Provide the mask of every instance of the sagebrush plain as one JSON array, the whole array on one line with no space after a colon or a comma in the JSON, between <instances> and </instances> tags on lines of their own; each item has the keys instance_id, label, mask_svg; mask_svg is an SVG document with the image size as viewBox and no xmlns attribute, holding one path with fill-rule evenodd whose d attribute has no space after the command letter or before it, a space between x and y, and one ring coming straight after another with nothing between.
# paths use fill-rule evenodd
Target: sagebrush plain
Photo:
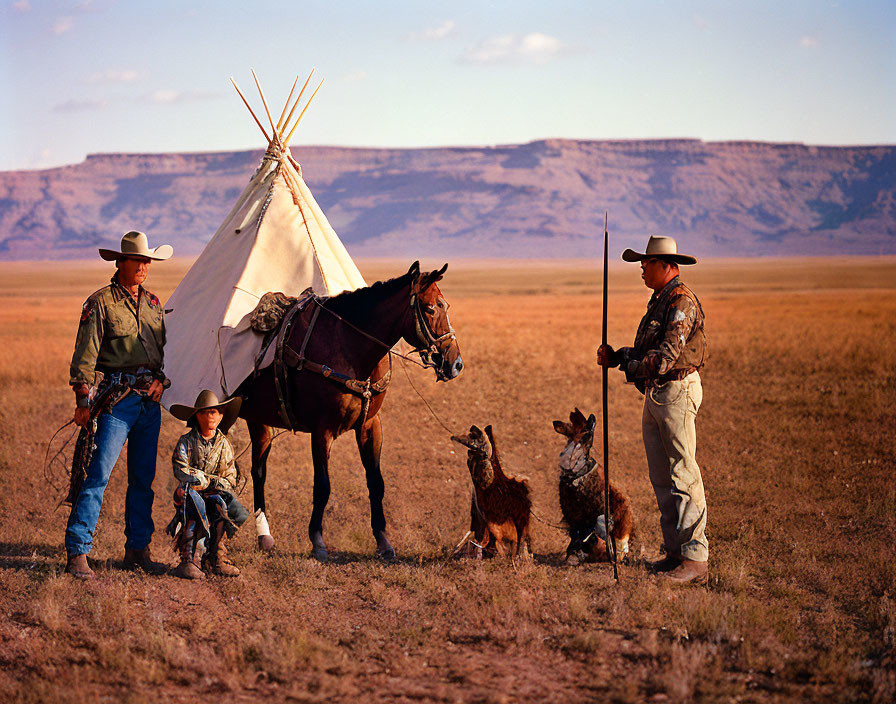
<instances>
[{"instance_id":1,"label":"sagebrush plain","mask_svg":"<svg viewBox=\"0 0 896 704\"><path fill-rule=\"evenodd\" d=\"M661 534L640 440L640 394L610 371L610 474L631 496L640 534L616 584L609 565L564 566L557 498L557 457L564 444L550 424L576 408L599 415L600 272L596 263L453 261L442 284L467 368L459 381L436 385L431 372L398 361L383 413L387 529L400 561L386 565L374 559L364 475L351 434L335 442L331 464L332 495L323 526L335 559L324 565L310 559L306 529L311 507L311 463L307 436L284 434L276 439L269 462L268 511L277 550L259 554L250 524L235 537L233 557L243 576L189 584L172 576L149 577L122 571L125 468L121 460L108 486L93 553L101 568L93 583L80 583L63 574L66 508L55 510L67 480L63 466L43 467L49 438L72 414L68 368L81 302L111 276L112 266L96 263L0 264L0 696L5 701L258 701L478 702L697 701L892 701L896 693L896 261L892 258L707 261L683 272L705 307L710 356L703 375L705 398L698 417L698 455L707 491L711 578L709 588L672 589L647 576L644 560L657 555ZM508 468L529 477L539 520L533 520L533 562L450 560L449 553L468 528L471 486L464 457L424 404L415 387L454 433L491 423ZM610 274L609 342L629 345L649 295L634 265L613 264ZM170 452L183 425L164 412L157 464L154 557L177 563L163 529L172 514ZM147 286L165 300L189 265L178 261L153 264ZM361 261L368 282L401 274L411 262ZM241 421L234 434L237 453L249 439ZM53 452L72 433L69 426L53 441ZM240 498L251 508L251 487Z\"/></svg>"}]
</instances>

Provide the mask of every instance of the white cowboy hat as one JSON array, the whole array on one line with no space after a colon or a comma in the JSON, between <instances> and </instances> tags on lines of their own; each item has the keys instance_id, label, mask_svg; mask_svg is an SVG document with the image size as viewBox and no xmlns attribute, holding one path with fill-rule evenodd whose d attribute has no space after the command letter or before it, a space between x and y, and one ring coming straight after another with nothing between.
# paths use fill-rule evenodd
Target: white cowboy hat
<instances>
[{"instance_id":1,"label":"white cowboy hat","mask_svg":"<svg viewBox=\"0 0 896 704\"><path fill-rule=\"evenodd\" d=\"M154 260L165 260L172 256L173 248L169 245L162 245L153 249L149 249L147 237L143 232L131 231L122 236L120 251L102 248L98 250L101 258L107 261L113 261L127 257L143 257Z\"/></svg>"},{"instance_id":2,"label":"white cowboy hat","mask_svg":"<svg viewBox=\"0 0 896 704\"><path fill-rule=\"evenodd\" d=\"M220 430L226 434L237 418L242 401L242 397L234 397L227 401L219 402L218 398L212 390L204 390L199 393L193 406L189 406L185 404L171 404L170 413L177 419L188 422L193 418L198 411L215 408L221 411L223 418L218 426Z\"/></svg>"},{"instance_id":3,"label":"white cowboy hat","mask_svg":"<svg viewBox=\"0 0 896 704\"><path fill-rule=\"evenodd\" d=\"M676 241L672 237L656 236L650 236L645 253L638 253L631 249L626 249L622 254L622 260L629 262L639 262L647 258L657 258L685 265L692 265L697 263L697 259L692 256L678 253Z\"/></svg>"}]
</instances>

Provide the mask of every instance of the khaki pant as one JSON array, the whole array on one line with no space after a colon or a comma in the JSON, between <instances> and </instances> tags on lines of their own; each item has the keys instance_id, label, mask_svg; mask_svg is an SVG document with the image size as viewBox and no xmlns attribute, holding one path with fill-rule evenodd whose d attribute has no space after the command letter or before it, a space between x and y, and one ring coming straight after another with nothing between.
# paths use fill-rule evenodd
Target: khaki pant
<instances>
[{"instance_id":1,"label":"khaki pant","mask_svg":"<svg viewBox=\"0 0 896 704\"><path fill-rule=\"evenodd\" d=\"M694 372L683 379L647 388L642 419L642 431L651 481L656 495L664 543L667 553L680 555L685 558L697 561L708 561L708 543L705 535L706 507L702 475L695 459L696 447L695 420L703 395L699 374Z\"/></svg>"}]
</instances>

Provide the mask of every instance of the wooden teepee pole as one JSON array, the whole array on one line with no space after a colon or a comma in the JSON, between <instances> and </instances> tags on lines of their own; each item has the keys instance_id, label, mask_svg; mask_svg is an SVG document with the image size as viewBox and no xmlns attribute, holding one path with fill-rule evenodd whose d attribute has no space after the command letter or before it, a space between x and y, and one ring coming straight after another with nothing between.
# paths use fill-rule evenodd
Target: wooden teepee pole
<instances>
[{"instance_id":1,"label":"wooden teepee pole","mask_svg":"<svg viewBox=\"0 0 896 704\"><path fill-rule=\"evenodd\" d=\"M283 123L280 133L281 139L283 134L288 126L305 90L315 70L313 67L292 107L287 118Z\"/></svg>"},{"instance_id":2,"label":"wooden teepee pole","mask_svg":"<svg viewBox=\"0 0 896 704\"><path fill-rule=\"evenodd\" d=\"M265 97L256 74L255 75L254 69L250 69L254 79L262 101L266 113L275 139L279 142L279 135L272 119Z\"/></svg>"},{"instance_id":3,"label":"wooden teepee pole","mask_svg":"<svg viewBox=\"0 0 896 704\"><path fill-rule=\"evenodd\" d=\"M240 96L256 123L259 127L267 142L270 143L271 139L258 119L242 92L237 85L232 77L230 79L236 90Z\"/></svg>"},{"instance_id":4,"label":"wooden teepee pole","mask_svg":"<svg viewBox=\"0 0 896 704\"><path fill-rule=\"evenodd\" d=\"M283 142L284 148L288 147L289 142L300 122L302 118L321 86L322 87L323 79L311 96L300 114L291 130Z\"/></svg>"},{"instance_id":5,"label":"wooden teepee pole","mask_svg":"<svg viewBox=\"0 0 896 704\"><path fill-rule=\"evenodd\" d=\"M293 85L286 101L285 102L277 123L275 132L276 130L279 133L282 126L284 116L289 105L296 86L299 78L298 73Z\"/></svg>"}]
</instances>

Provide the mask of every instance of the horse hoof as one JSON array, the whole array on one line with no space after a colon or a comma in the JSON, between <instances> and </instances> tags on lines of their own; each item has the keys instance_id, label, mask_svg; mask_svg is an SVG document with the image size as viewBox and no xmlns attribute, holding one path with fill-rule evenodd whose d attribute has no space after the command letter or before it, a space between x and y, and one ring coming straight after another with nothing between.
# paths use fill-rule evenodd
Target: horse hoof
<instances>
[{"instance_id":1,"label":"horse hoof","mask_svg":"<svg viewBox=\"0 0 896 704\"><path fill-rule=\"evenodd\" d=\"M394 562L396 559L396 554L387 537L385 531L374 531L374 535L377 545L375 553L375 557L387 562Z\"/></svg>"},{"instance_id":2,"label":"horse hoof","mask_svg":"<svg viewBox=\"0 0 896 704\"><path fill-rule=\"evenodd\" d=\"M392 563L397 561L397 557L394 549L390 546L384 548L377 548L375 555L376 558L385 562Z\"/></svg>"},{"instance_id":3,"label":"horse hoof","mask_svg":"<svg viewBox=\"0 0 896 704\"><path fill-rule=\"evenodd\" d=\"M271 535L261 535L257 537L257 545L258 549L264 552L268 552L274 549L274 540Z\"/></svg>"},{"instance_id":4,"label":"horse hoof","mask_svg":"<svg viewBox=\"0 0 896 704\"><path fill-rule=\"evenodd\" d=\"M312 549L312 557L316 560L320 562L325 562L329 561L329 551L325 548L316 547Z\"/></svg>"}]
</instances>

